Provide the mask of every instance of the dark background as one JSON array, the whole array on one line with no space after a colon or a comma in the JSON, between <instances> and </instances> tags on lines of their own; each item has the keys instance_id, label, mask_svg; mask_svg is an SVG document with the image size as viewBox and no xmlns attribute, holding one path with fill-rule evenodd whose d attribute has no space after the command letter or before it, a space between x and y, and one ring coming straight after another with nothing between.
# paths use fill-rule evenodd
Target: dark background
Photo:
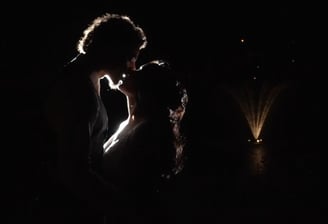
<instances>
[{"instance_id":1,"label":"dark background","mask_svg":"<svg viewBox=\"0 0 328 224\"><path fill-rule=\"evenodd\" d=\"M83 29L94 17L106 12L115 12L128 15L145 30L149 42L147 48L142 52L138 63L142 64L152 59L166 59L182 74L187 86L190 99L185 119L184 128L188 137L186 170L173 193L172 207L177 210L175 218L182 222L241 223L245 220L286 223L307 220L312 223L326 217L326 161L325 157L326 117L324 110L326 106L325 92L326 88L324 65L326 50L324 6L311 3L279 3L253 4L236 2L227 4L210 1L181 2L175 1L98 1L62 3L51 1L40 3L26 3L12 2L1 8L1 76L1 90L3 129L2 163L4 172L5 206L10 209L5 218L11 223L25 219L42 183L40 168L42 150L40 146L42 105L46 83L62 65L75 56L75 45ZM247 141L252 135L242 112L227 90L240 91L246 85L256 88L267 82L270 87L280 85L286 86L274 102L264 126L262 136L268 152L266 173L254 176L247 166L252 147ZM119 118L121 98L115 92L103 97L118 100L117 104L108 103L110 116Z\"/></svg>"}]
</instances>

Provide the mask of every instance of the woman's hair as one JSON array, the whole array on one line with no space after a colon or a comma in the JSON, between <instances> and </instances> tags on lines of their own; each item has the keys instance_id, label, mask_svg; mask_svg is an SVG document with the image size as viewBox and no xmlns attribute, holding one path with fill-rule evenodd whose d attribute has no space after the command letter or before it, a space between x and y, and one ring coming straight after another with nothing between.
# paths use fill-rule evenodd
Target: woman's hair
<instances>
[{"instance_id":1,"label":"woman's hair","mask_svg":"<svg viewBox=\"0 0 328 224\"><path fill-rule=\"evenodd\" d=\"M143 65L138 69L134 75L136 84L138 86L137 95L137 103L139 112L149 117L158 117L160 120L164 115L170 123L172 133L174 137L173 142L175 150L175 167L172 169L175 174L181 171L183 167L183 161L184 155L183 151L185 143L185 138L180 130L180 125L185 112L188 101L188 97L186 89L179 78L177 73L172 70L167 62L159 60L154 60Z\"/></svg>"},{"instance_id":2,"label":"woman's hair","mask_svg":"<svg viewBox=\"0 0 328 224\"><path fill-rule=\"evenodd\" d=\"M147 43L147 39L143 29L135 24L128 16L115 14L105 13L92 21L83 32L83 34L80 38L77 45L77 49L80 54L85 55L97 66L119 66L124 65L126 61L136 56L137 51L146 47Z\"/></svg>"}]
</instances>

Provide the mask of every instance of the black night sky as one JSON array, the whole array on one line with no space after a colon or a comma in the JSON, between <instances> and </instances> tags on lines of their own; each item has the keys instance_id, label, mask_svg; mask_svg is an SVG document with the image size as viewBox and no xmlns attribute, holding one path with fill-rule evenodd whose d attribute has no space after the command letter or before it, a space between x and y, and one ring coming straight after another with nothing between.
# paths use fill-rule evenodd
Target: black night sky
<instances>
[{"instance_id":1,"label":"black night sky","mask_svg":"<svg viewBox=\"0 0 328 224\"><path fill-rule=\"evenodd\" d=\"M324 37L325 25L323 6L309 3L268 3L264 4L235 3L225 4L213 1L180 2L176 1L96 1L86 3L60 3L52 0L42 3L10 3L1 15L2 23L0 44L2 113L4 124L3 162L6 179L4 183L8 198L5 202L10 211L8 215L9 223L15 223L28 217L30 206L42 182L38 165L42 160L42 149L40 145L41 109L45 84L63 64L75 56L75 44L86 25L94 17L105 12L114 12L128 15L139 25L143 27L148 37L148 47L141 53L138 64L142 64L153 59L166 59L181 73L187 85L190 100L184 127L188 137L188 160L185 173L176 189L172 193L175 197L173 206L179 211L175 219L182 223L200 222L205 223L243 223L248 220L266 223L294 223L305 220L312 224L326 217L325 208L327 201L325 143L326 115L323 110L326 106L325 91L327 87L323 65L326 42ZM273 102L261 133L266 152L264 173L252 173L250 166L255 155L250 144L247 140L253 136L240 106L228 91L240 92L245 86L258 90L263 84L268 84L268 90L276 86L284 86ZM109 103L114 118L121 106Z\"/></svg>"}]
</instances>

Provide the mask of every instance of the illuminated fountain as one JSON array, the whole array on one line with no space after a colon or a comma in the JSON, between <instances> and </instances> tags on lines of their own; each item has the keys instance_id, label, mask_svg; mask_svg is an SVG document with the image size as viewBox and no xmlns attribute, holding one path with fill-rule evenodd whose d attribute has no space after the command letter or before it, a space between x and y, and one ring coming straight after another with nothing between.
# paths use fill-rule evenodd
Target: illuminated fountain
<instances>
[{"instance_id":1,"label":"illuminated fountain","mask_svg":"<svg viewBox=\"0 0 328 224\"><path fill-rule=\"evenodd\" d=\"M252 80L248 80L240 85L232 88L231 86L227 89L238 104L246 120L251 132L252 138L247 141L252 143L247 150L247 159L246 161L247 167L243 170L250 175L260 176L265 174L269 161L270 147L268 148L262 141L261 135L265 122L267 119L274 102L276 101L277 97L286 86L286 85L281 83L279 84L268 81L258 80L254 76Z\"/></svg>"},{"instance_id":2,"label":"illuminated fountain","mask_svg":"<svg viewBox=\"0 0 328 224\"><path fill-rule=\"evenodd\" d=\"M231 91L232 95L238 103L246 119L251 131L254 140L249 139L248 141L259 145L262 141L260 137L265 121L276 98L283 88L283 85L271 85L267 82L264 82L259 85L253 81L246 84L236 91Z\"/></svg>"}]
</instances>

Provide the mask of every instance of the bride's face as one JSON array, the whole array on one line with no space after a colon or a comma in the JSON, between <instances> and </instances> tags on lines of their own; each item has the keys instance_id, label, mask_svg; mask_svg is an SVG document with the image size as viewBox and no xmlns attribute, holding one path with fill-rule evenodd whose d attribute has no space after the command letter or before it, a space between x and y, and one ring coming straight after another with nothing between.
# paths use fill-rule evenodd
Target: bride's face
<instances>
[{"instance_id":1,"label":"bride's face","mask_svg":"<svg viewBox=\"0 0 328 224\"><path fill-rule=\"evenodd\" d=\"M127 61L125 67L126 68L113 70L107 72L105 76L108 79L110 88L113 89L120 89L129 90L130 82L129 79L129 74L134 73L132 72L136 71L136 57L133 57L133 58Z\"/></svg>"}]
</instances>

